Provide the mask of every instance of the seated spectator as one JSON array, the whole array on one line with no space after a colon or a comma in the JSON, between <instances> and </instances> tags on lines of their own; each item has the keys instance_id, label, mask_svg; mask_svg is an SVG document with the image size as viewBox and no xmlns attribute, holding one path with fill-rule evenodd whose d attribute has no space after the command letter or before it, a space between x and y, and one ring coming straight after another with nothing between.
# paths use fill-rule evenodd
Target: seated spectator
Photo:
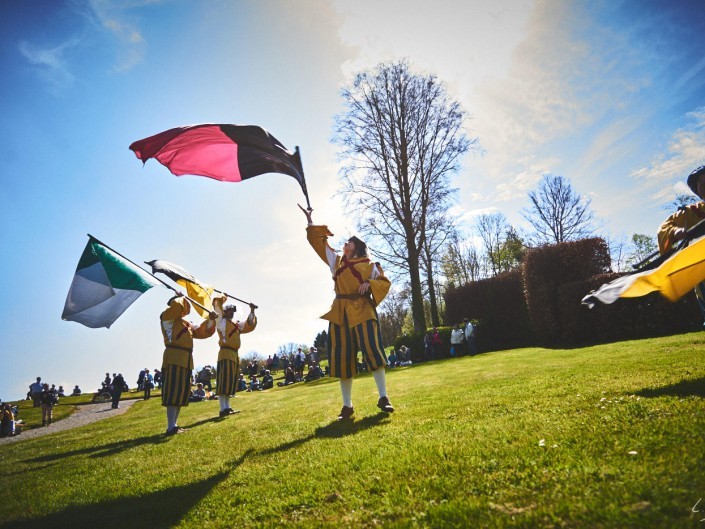
<instances>
[{"instance_id":1,"label":"seated spectator","mask_svg":"<svg viewBox=\"0 0 705 529\"><path fill-rule=\"evenodd\" d=\"M295 374L293 369L290 365L286 368L285 375L285 379L283 383L281 382L278 383L278 386L284 386L296 383L297 382Z\"/></svg>"},{"instance_id":2,"label":"seated spectator","mask_svg":"<svg viewBox=\"0 0 705 529\"><path fill-rule=\"evenodd\" d=\"M13 412L12 406L8 403L4 403L0 409L0 437L12 436L15 435L15 415Z\"/></svg>"},{"instance_id":3,"label":"seated spectator","mask_svg":"<svg viewBox=\"0 0 705 529\"><path fill-rule=\"evenodd\" d=\"M236 388L236 392L247 391L247 384L244 378L244 376L241 372L238 379Z\"/></svg>"},{"instance_id":4,"label":"seated spectator","mask_svg":"<svg viewBox=\"0 0 705 529\"><path fill-rule=\"evenodd\" d=\"M260 383L258 379L257 380L257 375L253 375L251 378L250 383L248 389L249 392L254 391L256 391L260 389Z\"/></svg>"},{"instance_id":5,"label":"seated spectator","mask_svg":"<svg viewBox=\"0 0 705 529\"><path fill-rule=\"evenodd\" d=\"M207 396L202 383L198 383L196 389L192 391L192 393L189 399L190 402L198 402L205 401Z\"/></svg>"},{"instance_id":6,"label":"seated spectator","mask_svg":"<svg viewBox=\"0 0 705 529\"><path fill-rule=\"evenodd\" d=\"M58 396L61 397L65 397L65 393L64 389L62 385L60 385L58 389Z\"/></svg>"},{"instance_id":7,"label":"seated spectator","mask_svg":"<svg viewBox=\"0 0 705 529\"><path fill-rule=\"evenodd\" d=\"M313 364L309 369L307 374L304 380L307 382L317 380L323 376L323 372L318 364Z\"/></svg>"},{"instance_id":8,"label":"seated spectator","mask_svg":"<svg viewBox=\"0 0 705 529\"><path fill-rule=\"evenodd\" d=\"M271 374L270 370L265 370L264 376L262 378L261 385L259 389L262 390L273 388L273 378Z\"/></svg>"},{"instance_id":9,"label":"seated spectator","mask_svg":"<svg viewBox=\"0 0 705 529\"><path fill-rule=\"evenodd\" d=\"M82 394L81 390L78 385L75 385L74 390L73 388L72 396L79 396Z\"/></svg>"},{"instance_id":10,"label":"seated spectator","mask_svg":"<svg viewBox=\"0 0 705 529\"><path fill-rule=\"evenodd\" d=\"M392 351L388 358L388 364L390 368L393 368L397 366L397 362L398 362L397 356L393 350Z\"/></svg>"}]
</instances>

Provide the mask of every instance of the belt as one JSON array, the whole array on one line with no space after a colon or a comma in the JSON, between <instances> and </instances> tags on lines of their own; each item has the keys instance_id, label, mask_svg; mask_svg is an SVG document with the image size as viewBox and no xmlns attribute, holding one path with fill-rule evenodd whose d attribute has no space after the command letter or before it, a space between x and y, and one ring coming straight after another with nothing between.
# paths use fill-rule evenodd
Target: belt
<instances>
[{"instance_id":1,"label":"belt","mask_svg":"<svg viewBox=\"0 0 705 529\"><path fill-rule=\"evenodd\" d=\"M173 345L167 345L166 348L169 349L169 348L174 349L186 351L190 353L192 353L193 350L194 349L181 346Z\"/></svg>"},{"instance_id":2,"label":"belt","mask_svg":"<svg viewBox=\"0 0 705 529\"><path fill-rule=\"evenodd\" d=\"M364 298L368 298L367 297L366 295L356 294L336 294L336 299L347 299L352 300Z\"/></svg>"},{"instance_id":3,"label":"belt","mask_svg":"<svg viewBox=\"0 0 705 529\"><path fill-rule=\"evenodd\" d=\"M238 349L233 348L228 346L222 345L219 347L222 349L230 350L236 353L238 352Z\"/></svg>"}]
</instances>

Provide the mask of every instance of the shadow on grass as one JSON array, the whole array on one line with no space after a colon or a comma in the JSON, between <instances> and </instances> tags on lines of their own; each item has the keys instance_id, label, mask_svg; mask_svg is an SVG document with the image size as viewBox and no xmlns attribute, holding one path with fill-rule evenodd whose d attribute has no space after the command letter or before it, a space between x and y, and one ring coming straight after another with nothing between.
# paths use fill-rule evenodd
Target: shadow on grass
<instances>
[{"instance_id":1,"label":"shadow on grass","mask_svg":"<svg viewBox=\"0 0 705 529\"><path fill-rule=\"evenodd\" d=\"M295 448L311 440L318 438L339 438L357 433L382 424L388 418L389 414L381 412L375 415L367 417L359 421L335 421L325 426L319 427L311 434L303 438L294 440L259 452L258 455L268 455L281 452Z\"/></svg>"},{"instance_id":2,"label":"shadow on grass","mask_svg":"<svg viewBox=\"0 0 705 529\"><path fill-rule=\"evenodd\" d=\"M247 450L238 459L225 463L226 470L208 478L186 485L179 486L139 496L129 496L88 505L68 507L62 511L40 517L22 520L7 521L0 523L0 528L26 529L75 528L92 527L104 529L114 528L147 527L154 529L167 528L178 525L187 513L195 506L215 487L222 482L250 456L251 450Z\"/></svg>"},{"instance_id":3,"label":"shadow on grass","mask_svg":"<svg viewBox=\"0 0 705 529\"><path fill-rule=\"evenodd\" d=\"M79 455L88 455L91 457L104 457L114 455L123 451L143 445L166 443L170 438L163 434L154 435L127 440L114 442L106 444L87 447L60 453L47 455L25 460L28 463L49 462Z\"/></svg>"},{"instance_id":4,"label":"shadow on grass","mask_svg":"<svg viewBox=\"0 0 705 529\"><path fill-rule=\"evenodd\" d=\"M677 383L657 388L647 388L637 392L635 394L647 398L667 396L683 397L694 396L705 397L705 377L691 380L683 380Z\"/></svg>"}]
</instances>

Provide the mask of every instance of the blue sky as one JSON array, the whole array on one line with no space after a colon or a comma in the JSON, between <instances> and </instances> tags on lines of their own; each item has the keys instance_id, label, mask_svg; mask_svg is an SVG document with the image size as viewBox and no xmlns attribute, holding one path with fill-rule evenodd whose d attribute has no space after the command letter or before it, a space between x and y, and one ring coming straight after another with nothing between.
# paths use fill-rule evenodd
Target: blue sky
<instances>
[{"instance_id":1,"label":"blue sky","mask_svg":"<svg viewBox=\"0 0 705 529\"><path fill-rule=\"evenodd\" d=\"M88 232L137 261L164 259L180 264L202 280L260 305L258 330L244 337L242 353L257 351L265 356L286 342L310 342L326 323L318 319L330 304L332 286L325 267L305 243L304 220L295 203L304 200L294 179L281 175L264 175L237 185L196 177L175 177L153 160L144 167L127 148L131 142L175 126L207 122L263 125L288 147L300 146L316 222L327 223L341 240L354 230L354 221L339 214L336 148L330 143L334 115L343 109L339 90L355 73L387 60L407 58L413 70L437 74L468 112L468 130L481 147L467 155L453 184L460 189L453 213L469 226L479 212L500 211L517 227L526 227L519 212L544 172L568 177L577 191L592 196L593 209L610 238L654 232L667 213L663 208L683 187L684 176L705 161L705 11L702 1L592 1L588 2L500 1L289 1L28 0L0 2L0 176L1 319L4 324L0 398L18 399L37 375L49 382L93 390L106 371L121 371L132 385L141 367L158 368L163 350L157 318L170 294L165 288L151 289L109 329L92 330L60 318L67 292ZM194 355L197 365L216 362L216 343L212 340L198 344Z\"/></svg>"}]
</instances>

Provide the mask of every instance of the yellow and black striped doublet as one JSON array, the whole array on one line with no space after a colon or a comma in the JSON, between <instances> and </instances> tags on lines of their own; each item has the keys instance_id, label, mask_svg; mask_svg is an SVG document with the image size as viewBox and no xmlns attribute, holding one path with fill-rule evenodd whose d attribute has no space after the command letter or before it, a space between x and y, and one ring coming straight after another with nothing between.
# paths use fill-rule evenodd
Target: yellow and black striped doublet
<instances>
[{"instance_id":1,"label":"yellow and black striped doublet","mask_svg":"<svg viewBox=\"0 0 705 529\"><path fill-rule=\"evenodd\" d=\"M189 401L191 382L191 370L174 364L163 366L162 377L163 375L162 402L162 406L187 406Z\"/></svg>"},{"instance_id":2,"label":"yellow and black striped doublet","mask_svg":"<svg viewBox=\"0 0 705 529\"><path fill-rule=\"evenodd\" d=\"M387 365L387 361L382 344L380 329L377 320L368 320L349 328L346 317L342 326L331 322L329 324L328 352L330 364L330 376L340 378L352 378L357 372L357 351L362 350L363 358L372 371Z\"/></svg>"},{"instance_id":3,"label":"yellow and black striped doublet","mask_svg":"<svg viewBox=\"0 0 705 529\"><path fill-rule=\"evenodd\" d=\"M235 394L239 370L238 362L227 359L217 361L216 395L227 396Z\"/></svg>"}]
</instances>

